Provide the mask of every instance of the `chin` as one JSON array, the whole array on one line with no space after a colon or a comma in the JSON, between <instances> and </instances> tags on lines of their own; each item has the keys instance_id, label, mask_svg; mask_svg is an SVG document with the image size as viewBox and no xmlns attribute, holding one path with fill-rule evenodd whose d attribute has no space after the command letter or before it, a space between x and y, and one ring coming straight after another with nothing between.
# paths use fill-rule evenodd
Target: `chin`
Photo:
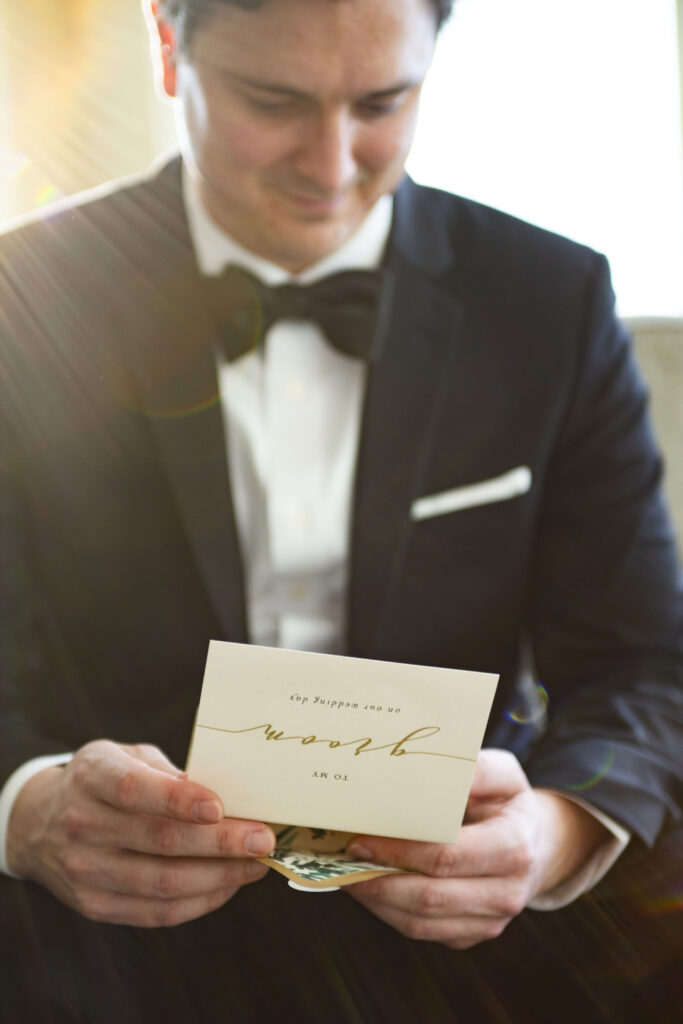
<instances>
[{"instance_id":1,"label":"chin","mask_svg":"<svg viewBox=\"0 0 683 1024\"><path fill-rule=\"evenodd\" d=\"M292 271L299 271L327 257L344 243L358 226L356 222L352 224L322 225L318 222L318 230L309 221L300 225L278 239L272 235L269 240L269 247L272 261Z\"/></svg>"}]
</instances>

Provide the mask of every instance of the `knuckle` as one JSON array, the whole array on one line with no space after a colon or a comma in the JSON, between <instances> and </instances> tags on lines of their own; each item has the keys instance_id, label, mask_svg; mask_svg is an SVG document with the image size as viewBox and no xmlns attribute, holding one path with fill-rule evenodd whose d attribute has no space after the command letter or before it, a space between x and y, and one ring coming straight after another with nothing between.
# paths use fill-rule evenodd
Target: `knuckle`
<instances>
[{"instance_id":1,"label":"knuckle","mask_svg":"<svg viewBox=\"0 0 683 1024\"><path fill-rule=\"evenodd\" d=\"M130 769L126 769L116 779L114 786L114 792L115 800L122 809L126 810L130 810L134 808L140 790L139 779L136 773Z\"/></svg>"},{"instance_id":2,"label":"knuckle","mask_svg":"<svg viewBox=\"0 0 683 1024\"><path fill-rule=\"evenodd\" d=\"M151 835L151 840L155 848L164 854L174 854L179 848L181 841L181 834L177 824L172 820L165 818L156 818L150 820L149 827Z\"/></svg>"},{"instance_id":3,"label":"knuckle","mask_svg":"<svg viewBox=\"0 0 683 1024\"><path fill-rule=\"evenodd\" d=\"M503 932L509 922L509 918L494 918L487 922L483 927L483 932L482 939L487 940L498 938Z\"/></svg>"},{"instance_id":4,"label":"knuckle","mask_svg":"<svg viewBox=\"0 0 683 1024\"><path fill-rule=\"evenodd\" d=\"M383 893L382 879L373 879L360 884L362 887L360 891L365 899L369 901L376 901L381 900Z\"/></svg>"},{"instance_id":5,"label":"knuckle","mask_svg":"<svg viewBox=\"0 0 683 1024\"><path fill-rule=\"evenodd\" d=\"M61 861L63 874L70 883L75 884L81 881L88 873L85 861L80 851L72 848L67 848L62 852Z\"/></svg>"},{"instance_id":6,"label":"knuckle","mask_svg":"<svg viewBox=\"0 0 683 1024\"><path fill-rule=\"evenodd\" d=\"M443 896L439 884L427 883L420 888L417 898L417 913L429 916L433 914L441 908L443 904Z\"/></svg>"},{"instance_id":7,"label":"knuckle","mask_svg":"<svg viewBox=\"0 0 683 1024\"><path fill-rule=\"evenodd\" d=\"M92 768L91 759L86 755L85 750L77 760L76 757L70 766L70 773L72 782L80 788L84 788L86 784Z\"/></svg>"},{"instance_id":8,"label":"knuckle","mask_svg":"<svg viewBox=\"0 0 683 1024\"><path fill-rule=\"evenodd\" d=\"M75 908L82 916L91 921L97 922L101 922L105 921L107 916L104 901L98 892L83 892L76 895Z\"/></svg>"},{"instance_id":9,"label":"knuckle","mask_svg":"<svg viewBox=\"0 0 683 1024\"><path fill-rule=\"evenodd\" d=\"M92 740L85 744L77 750L68 766L73 780L82 785L87 783L95 765L110 756L117 746L109 740Z\"/></svg>"},{"instance_id":10,"label":"knuckle","mask_svg":"<svg viewBox=\"0 0 683 1024\"><path fill-rule=\"evenodd\" d=\"M155 744L138 743L133 745L132 745L130 749L132 753L142 759L149 757L156 758L161 756L161 751Z\"/></svg>"},{"instance_id":11,"label":"knuckle","mask_svg":"<svg viewBox=\"0 0 683 1024\"><path fill-rule=\"evenodd\" d=\"M164 868L159 872L154 880L153 887L156 893L166 898L175 898L179 896L182 890L182 879L179 871L174 868Z\"/></svg>"},{"instance_id":12,"label":"knuckle","mask_svg":"<svg viewBox=\"0 0 683 1024\"><path fill-rule=\"evenodd\" d=\"M164 798L165 802L165 809L168 814L175 816L181 815L185 809L184 804L185 804L182 784L178 785L175 781L169 781L166 785L166 789Z\"/></svg>"},{"instance_id":13,"label":"knuckle","mask_svg":"<svg viewBox=\"0 0 683 1024\"><path fill-rule=\"evenodd\" d=\"M82 838L88 826L88 823L84 814L75 806L72 805L65 808L62 814L62 826L67 839L72 842L77 842Z\"/></svg>"},{"instance_id":14,"label":"knuckle","mask_svg":"<svg viewBox=\"0 0 683 1024\"><path fill-rule=\"evenodd\" d=\"M409 938L419 941L427 941L432 938L431 929L431 924L428 920L418 917L410 917L402 929L403 933Z\"/></svg>"},{"instance_id":15,"label":"knuckle","mask_svg":"<svg viewBox=\"0 0 683 1024\"><path fill-rule=\"evenodd\" d=\"M513 873L523 875L527 874L532 868L534 860L533 851L527 838L520 838L516 844L510 855L510 865Z\"/></svg>"},{"instance_id":16,"label":"knuckle","mask_svg":"<svg viewBox=\"0 0 683 1024\"><path fill-rule=\"evenodd\" d=\"M216 851L219 856L232 856L235 852L235 838L229 825L225 825L216 829L215 838L215 843Z\"/></svg>"},{"instance_id":17,"label":"knuckle","mask_svg":"<svg viewBox=\"0 0 683 1024\"><path fill-rule=\"evenodd\" d=\"M88 755L92 754L96 756L108 755L113 751L118 749L118 745L111 740L103 738L99 738L88 742L79 749Z\"/></svg>"},{"instance_id":18,"label":"knuckle","mask_svg":"<svg viewBox=\"0 0 683 1024\"><path fill-rule=\"evenodd\" d=\"M156 926L164 928L169 928L181 923L183 919L182 906L179 902L160 903L154 908L153 915L154 922Z\"/></svg>"},{"instance_id":19,"label":"knuckle","mask_svg":"<svg viewBox=\"0 0 683 1024\"><path fill-rule=\"evenodd\" d=\"M500 900L497 908L502 916L508 920L519 915L524 910L526 903L524 896L521 890L514 889L506 893Z\"/></svg>"},{"instance_id":20,"label":"knuckle","mask_svg":"<svg viewBox=\"0 0 683 1024\"><path fill-rule=\"evenodd\" d=\"M451 948L460 951L464 951L482 943L499 937L502 933L509 922L505 919L496 918L492 918L477 925L476 931L454 936L446 944Z\"/></svg>"},{"instance_id":21,"label":"knuckle","mask_svg":"<svg viewBox=\"0 0 683 1024\"><path fill-rule=\"evenodd\" d=\"M443 844L438 847L434 857L432 874L439 878L451 877L456 873L458 856L454 845Z\"/></svg>"}]
</instances>

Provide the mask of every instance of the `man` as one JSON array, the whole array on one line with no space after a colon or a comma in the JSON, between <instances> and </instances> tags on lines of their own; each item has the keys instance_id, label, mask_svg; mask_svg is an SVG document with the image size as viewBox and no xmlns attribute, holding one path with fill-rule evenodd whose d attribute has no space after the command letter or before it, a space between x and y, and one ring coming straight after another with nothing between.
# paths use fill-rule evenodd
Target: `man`
<instances>
[{"instance_id":1,"label":"man","mask_svg":"<svg viewBox=\"0 0 683 1024\"><path fill-rule=\"evenodd\" d=\"M593 253L483 208L401 182L423 82L446 6L427 0L265 0L261 3L170 1L152 8L166 91L181 108L183 164L9 234L0 250L5 431L3 511L8 536L2 743L7 869L26 881L3 882L15 910L9 963L37 981L34 997L45 1019L115 1018L204 1019L220 1005L222 957L229 963L224 987L235 1019L265 1019L286 1004L312 1019L454 1019L466 1009L501 1019L528 998L528 980L514 993L502 963L456 953L499 935L527 906L558 907L591 886L628 842L636 851L680 818L682 630L672 539L658 499L659 463L647 426L644 393L614 312L604 261ZM501 672L501 683L460 838L452 847L358 836L354 848L414 873L356 886L324 907L289 892L256 861L275 841L266 824L225 819L217 797L181 773L209 638L279 644L362 656ZM233 263L276 288L294 277L305 285L336 272L385 266L394 291L366 362L331 348L322 328L297 312L235 350L214 279ZM421 519L416 499L495 479L501 501ZM530 651L550 697L544 737L516 714L524 651ZM517 943L541 956L553 925L532 924ZM72 969L74 958L102 974L104 987L89 997Z\"/></svg>"}]
</instances>

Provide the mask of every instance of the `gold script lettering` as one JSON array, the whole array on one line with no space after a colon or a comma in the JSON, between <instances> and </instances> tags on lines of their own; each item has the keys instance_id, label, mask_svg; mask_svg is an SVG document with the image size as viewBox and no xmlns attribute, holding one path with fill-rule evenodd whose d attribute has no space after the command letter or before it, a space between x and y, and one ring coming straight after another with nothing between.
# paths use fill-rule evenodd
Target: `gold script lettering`
<instances>
[{"instance_id":1,"label":"gold script lettering","mask_svg":"<svg viewBox=\"0 0 683 1024\"><path fill-rule=\"evenodd\" d=\"M372 737L362 737L346 741L319 737L314 734L308 735L285 735L269 722L242 729L220 729L214 730L234 734L239 734L251 732L262 732L267 741L283 742L288 741L298 741L304 746L315 744L327 744L330 749L342 747L355 747L354 756L366 753L388 750L390 756L400 757L406 755L431 756L462 760L469 760L458 755L426 750L407 750L406 745L416 741L431 738L441 731L439 726L425 726L413 730L398 740L372 747L374 741ZM205 726L204 728L216 729L215 727Z\"/></svg>"}]
</instances>

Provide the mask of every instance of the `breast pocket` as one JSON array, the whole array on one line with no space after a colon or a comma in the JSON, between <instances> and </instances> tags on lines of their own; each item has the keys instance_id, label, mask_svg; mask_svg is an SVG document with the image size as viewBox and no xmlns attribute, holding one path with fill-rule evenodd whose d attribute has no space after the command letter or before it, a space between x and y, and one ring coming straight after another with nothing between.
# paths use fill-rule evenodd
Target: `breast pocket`
<instances>
[{"instance_id":1,"label":"breast pocket","mask_svg":"<svg viewBox=\"0 0 683 1024\"><path fill-rule=\"evenodd\" d=\"M419 521L453 513L470 508L507 501L525 494L531 489L532 475L529 466L519 466L501 475L416 499L411 506L410 514L413 521Z\"/></svg>"},{"instance_id":2,"label":"breast pocket","mask_svg":"<svg viewBox=\"0 0 683 1024\"><path fill-rule=\"evenodd\" d=\"M535 509L531 470L526 466L518 466L499 476L419 498L410 506L411 526L402 566L401 582L396 595L397 601L423 610L436 617L446 617L464 629L479 631L490 625L492 619L510 618L519 605L527 582L534 535Z\"/></svg>"}]
</instances>

